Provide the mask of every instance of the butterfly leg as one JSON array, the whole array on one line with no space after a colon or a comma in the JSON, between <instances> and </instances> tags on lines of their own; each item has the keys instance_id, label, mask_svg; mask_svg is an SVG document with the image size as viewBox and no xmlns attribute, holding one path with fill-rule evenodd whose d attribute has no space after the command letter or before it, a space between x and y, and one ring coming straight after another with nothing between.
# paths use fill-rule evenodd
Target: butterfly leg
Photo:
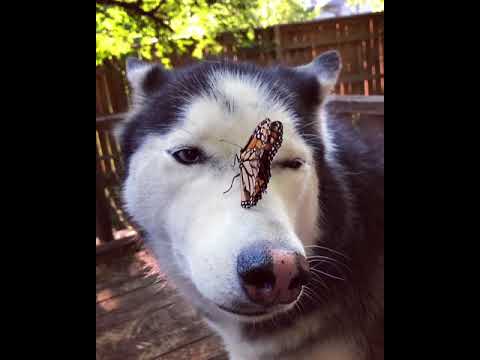
<instances>
[{"instance_id":1,"label":"butterfly leg","mask_svg":"<svg viewBox=\"0 0 480 360\"><path fill-rule=\"evenodd\" d=\"M238 154L235 154L234 162L232 168L234 168L236 164L236 161L240 162L240 157L239 159Z\"/></svg>"},{"instance_id":2,"label":"butterfly leg","mask_svg":"<svg viewBox=\"0 0 480 360\"><path fill-rule=\"evenodd\" d=\"M238 174L237 175L233 177L232 182L229 188L229 189L222 193L225 194L230 191L233 186L233 183L236 178L240 176L240 173Z\"/></svg>"}]
</instances>

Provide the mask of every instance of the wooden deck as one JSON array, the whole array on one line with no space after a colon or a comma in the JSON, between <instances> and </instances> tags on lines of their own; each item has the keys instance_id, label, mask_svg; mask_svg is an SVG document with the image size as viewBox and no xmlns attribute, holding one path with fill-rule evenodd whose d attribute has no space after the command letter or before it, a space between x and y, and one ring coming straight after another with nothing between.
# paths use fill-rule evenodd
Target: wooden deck
<instances>
[{"instance_id":1,"label":"wooden deck","mask_svg":"<svg viewBox=\"0 0 480 360\"><path fill-rule=\"evenodd\" d=\"M155 267L155 263L147 251L142 249L112 260L108 263L97 264L96 269L96 360L131 359L145 360L149 359L170 360L176 359L215 360L224 360L228 359L219 339L203 322L194 311L177 293L175 289Z\"/></svg>"}]
</instances>

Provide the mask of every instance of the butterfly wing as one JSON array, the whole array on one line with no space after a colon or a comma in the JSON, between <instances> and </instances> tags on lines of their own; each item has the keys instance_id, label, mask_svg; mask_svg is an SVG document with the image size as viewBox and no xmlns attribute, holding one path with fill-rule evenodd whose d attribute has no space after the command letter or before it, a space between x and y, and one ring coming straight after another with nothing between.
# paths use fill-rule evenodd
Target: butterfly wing
<instances>
[{"instance_id":1,"label":"butterfly wing","mask_svg":"<svg viewBox=\"0 0 480 360\"><path fill-rule=\"evenodd\" d=\"M241 206L247 208L255 205L259 200L258 196L259 194L257 188L257 180L259 176L260 168L260 160L262 156L263 150L256 148L248 150L244 153L242 153L240 165L240 170L241 178L240 176L241 188Z\"/></svg>"},{"instance_id":2,"label":"butterfly wing","mask_svg":"<svg viewBox=\"0 0 480 360\"><path fill-rule=\"evenodd\" d=\"M281 122L277 121L270 123L270 129L269 136L267 142L268 155L271 162L278 151L282 143L283 139L283 126Z\"/></svg>"},{"instance_id":3,"label":"butterfly wing","mask_svg":"<svg viewBox=\"0 0 480 360\"><path fill-rule=\"evenodd\" d=\"M283 127L281 123L277 121L272 123L269 119L264 119L257 127L244 148L240 153L241 193L241 206L247 208L255 206L262 196L266 189L271 176L270 168L272 160L282 143Z\"/></svg>"}]
</instances>

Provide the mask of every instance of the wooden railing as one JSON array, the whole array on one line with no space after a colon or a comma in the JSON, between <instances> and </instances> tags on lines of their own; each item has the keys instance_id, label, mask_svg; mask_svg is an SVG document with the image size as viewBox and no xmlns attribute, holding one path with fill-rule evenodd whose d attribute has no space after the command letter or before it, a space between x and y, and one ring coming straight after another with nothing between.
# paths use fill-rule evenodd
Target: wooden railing
<instances>
[{"instance_id":1,"label":"wooden railing","mask_svg":"<svg viewBox=\"0 0 480 360\"><path fill-rule=\"evenodd\" d=\"M139 239L134 230L132 225L122 207L122 203L120 193L121 184L124 172L124 165L119 145L113 135L112 131L116 123L122 120L126 114L123 113L114 115L97 117L96 122L96 239L97 261L101 262L115 254L122 252L137 244Z\"/></svg>"}]
</instances>

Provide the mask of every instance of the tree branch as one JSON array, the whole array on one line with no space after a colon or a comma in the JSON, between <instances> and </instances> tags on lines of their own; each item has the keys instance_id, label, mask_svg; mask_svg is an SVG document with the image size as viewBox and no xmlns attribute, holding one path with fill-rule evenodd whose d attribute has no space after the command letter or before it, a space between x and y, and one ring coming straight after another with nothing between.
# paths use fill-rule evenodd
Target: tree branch
<instances>
[{"instance_id":1,"label":"tree branch","mask_svg":"<svg viewBox=\"0 0 480 360\"><path fill-rule=\"evenodd\" d=\"M143 3L143 1L139 1L135 3L128 3L116 0L96 0L96 3L100 5L111 6L117 6L122 8L131 15L136 16L144 16L148 18L158 25L164 27L173 32L173 29L160 18L155 16L155 12L160 8L161 3L151 11L145 11L141 6Z\"/></svg>"},{"instance_id":2,"label":"tree branch","mask_svg":"<svg viewBox=\"0 0 480 360\"><path fill-rule=\"evenodd\" d=\"M148 12L151 13L153 15L160 9L164 2L165 1L161 0L157 6ZM143 0L139 0L142 1L143 3Z\"/></svg>"}]
</instances>

